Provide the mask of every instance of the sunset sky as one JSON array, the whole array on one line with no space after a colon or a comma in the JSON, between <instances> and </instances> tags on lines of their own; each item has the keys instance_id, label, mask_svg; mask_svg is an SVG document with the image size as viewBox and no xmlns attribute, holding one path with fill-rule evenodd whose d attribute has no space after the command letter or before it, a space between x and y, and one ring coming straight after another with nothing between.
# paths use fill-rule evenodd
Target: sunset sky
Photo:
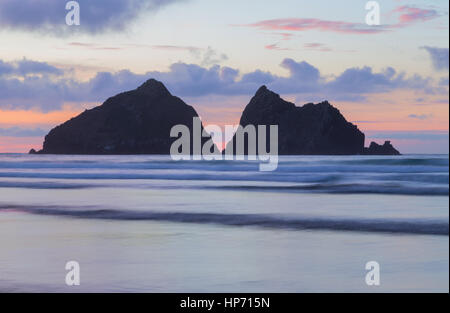
<instances>
[{"instance_id":1,"label":"sunset sky","mask_svg":"<svg viewBox=\"0 0 450 313\"><path fill-rule=\"evenodd\" d=\"M134 89L149 78L161 80L171 92L195 108L206 124L236 124L244 107L259 87L264 84L284 98L299 105L328 100L366 134L367 142L391 140L402 153L449 153L449 21L447 0L421 1L380 0L381 26L366 25L365 0L325 1L282 0L278 1L243 0L80 0L81 26L66 26L66 0L0 0L0 152L24 152L41 147L45 134L52 128L86 109L100 104L109 97L123 91Z\"/></svg>"}]
</instances>

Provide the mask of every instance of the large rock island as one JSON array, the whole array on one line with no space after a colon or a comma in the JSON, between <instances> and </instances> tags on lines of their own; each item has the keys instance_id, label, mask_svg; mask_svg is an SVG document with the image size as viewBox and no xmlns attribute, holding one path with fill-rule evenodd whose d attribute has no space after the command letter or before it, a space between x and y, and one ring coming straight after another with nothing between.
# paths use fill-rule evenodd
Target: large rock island
<instances>
[{"instance_id":1,"label":"large rock island","mask_svg":"<svg viewBox=\"0 0 450 313\"><path fill-rule=\"evenodd\" d=\"M59 154L169 154L172 143L177 139L170 136L171 127L182 124L188 127L191 135L191 152L194 132L193 118L198 117L196 111L179 98L172 95L161 82L151 79L134 90L122 93L108 99L102 105L86 111L51 130L45 138L43 149L37 152L33 148L29 153ZM277 94L261 86L244 110L240 122L240 126L255 125L278 125L278 155L399 155L398 151L388 141L383 145L372 143L368 148L364 148L365 136L354 124L347 121L339 111L326 101L318 104L310 103L300 107L284 100ZM232 148L235 155L236 134L228 144L225 151ZM206 136L200 139L202 145L212 138ZM271 144L267 141L267 148ZM244 154L249 153L245 149Z\"/></svg>"},{"instance_id":2,"label":"large rock island","mask_svg":"<svg viewBox=\"0 0 450 313\"><path fill-rule=\"evenodd\" d=\"M169 154L171 145L177 138L170 138L170 131L173 126L180 124L188 126L192 135L193 118L198 116L197 112L179 98L172 95L161 82L151 79L134 90L122 93L108 99L101 105L90 110L85 111L76 117L52 129L46 137L42 150L37 153L53 154ZM203 143L210 138L202 138Z\"/></svg>"},{"instance_id":3,"label":"large rock island","mask_svg":"<svg viewBox=\"0 0 450 313\"><path fill-rule=\"evenodd\" d=\"M364 148L365 136L357 126L347 121L339 111L326 101L317 104L309 103L301 107L284 100L277 94L262 86L256 93L244 110L239 123L243 127L250 125L278 125L278 154L283 155L356 155L361 154L396 155L400 154L387 142L381 146L372 142L369 148ZM225 151L229 150L236 154L236 134L228 144ZM270 144L267 140L267 151L269 151ZM249 146L246 141L245 147ZM246 149L244 154L249 153Z\"/></svg>"}]
</instances>

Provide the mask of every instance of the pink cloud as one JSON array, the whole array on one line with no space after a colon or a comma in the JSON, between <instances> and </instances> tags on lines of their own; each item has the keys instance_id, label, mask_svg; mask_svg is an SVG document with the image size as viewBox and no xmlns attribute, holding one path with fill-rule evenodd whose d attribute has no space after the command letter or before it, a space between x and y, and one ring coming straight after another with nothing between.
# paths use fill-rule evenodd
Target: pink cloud
<instances>
[{"instance_id":1,"label":"pink cloud","mask_svg":"<svg viewBox=\"0 0 450 313\"><path fill-rule=\"evenodd\" d=\"M288 32L300 32L312 30L328 32L363 35L376 34L392 30L397 28L404 27L412 23L428 21L443 15L437 9L425 9L404 5L396 8L389 13L398 15L397 22L393 24L376 26L370 26L363 23L357 23L341 21L333 21L314 18L284 18L265 20L250 24L240 25L235 25L255 28L267 31L277 31L276 35L281 35L283 40L289 40L293 34Z\"/></svg>"},{"instance_id":2,"label":"pink cloud","mask_svg":"<svg viewBox=\"0 0 450 313\"><path fill-rule=\"evenodd\" d=\"M303 31L314 30L335 32L353 34L376 34L387 30L385 28L369 26L363 24L338 21L332 21L310 18L285 18L283 19L278 19L266 20L251 24L245 25L245 26L257 28L262 30L281 31Z\"/></svg>"},{"instance_id":3,"label":"pink cloud","mask_svg":"<svg viewBox=\"0 0 450 313\"><path fill-rule=\"evenodd\" d=\"M332 49L321 43L305 43L304 46L304 48L308 50L312 50L326 52L332 51Z\"/></svg>"},{"instance_id":4,"label":"pink cloud","mask_svg":"<svg viewBox=\"0 0 450 313\"><path fill-rule=\"evenodd\" d=\"M279 33L275 33L275 35L281 36L281 39L284 40L288 40L292 39L293 35L292 33L280 32Z\"/></svg>"},{"instance_id":5,"label":"pink cloud","mask_svg":"<svg viewBox=\"0 0 450 313\"><path fill-rule=\"evenodd\" d=\"M399 24L407 24L411 23L427 21L441 16L441 15L437 10L431 9L424 9L408 6L400 6L393 10L393 13L397 13L400 14L398 18L399 20Z\"/></svg>"},{"instance_id":6,"label":"pink cloud","mask_svg":"<svg viewBox=\"0 0 450 313\"><path fill-rule=\"evenodd\" d=\"M265 49L272 50L277 50L284 51L291 50L287 48L283 48L279 47L277 43L273 44L267 45L266 44Z\"/></svg>"},{"instance_id":7,"label":"pink cloud","mask_svg":"<svg viewBox=\"0 0 450 313\"><path fill-rule=\"evenodd\" d=\"M197 52L202 50L204 50L198 47L188 46L184 46L166 45L152 45L151 48L161 50L183 51Z\"/></svg>"}]
</instances>

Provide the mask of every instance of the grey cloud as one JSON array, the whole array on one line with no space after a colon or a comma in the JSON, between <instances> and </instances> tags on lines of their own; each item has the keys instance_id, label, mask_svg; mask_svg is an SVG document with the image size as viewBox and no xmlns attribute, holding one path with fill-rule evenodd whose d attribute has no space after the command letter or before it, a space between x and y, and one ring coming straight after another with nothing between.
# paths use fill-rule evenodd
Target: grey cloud
<instances>
[{"instance_id":1,"label":"grey cloud","mask_svg":"<svg viewBox=\"0 0 450 313\"><path fill-rule=\"evenodd\" d=\"M48 132L48 130L38 128L32 129L27 129L19 127L12 127L8 128L0 128L0 136L13 137L40 137L45 136Z\"/></svg>"},{"instance_id":2,"label":"grey cloud","mask_svg":"<svg viewBox=\"0 0 450 313\"><path fill-rule=\"evenodd\" d=\"M375 139L380 139L389 138L394 139L415 140L449 140L449 132L447 131L392 131L375 132L367 131L366 134L368 138Z\"/></svg>"},{"instance_id":3,"label":"grey cloud","mask_svg":"<svg viewBox=\"0 0 450 313\"><path fill-rule=\"evenodd\" d=\"M40 62L29 60L25 59L17 61L9 62L5 62L0 59L0 76L5 75L15 75L24 76L32 74L45 74L62 75L63 71L45 62Z\"/></svg>"},{"instance_id":4,"label":"grey cloud","mask_svg":"<svg viewBox=\"0 0 450 313\"><path fill-rule=\"evenodd\" d=\"M444 87L448 87L449 85L449 77L443 77L445 78L441 78L439 82L439 85Z\"/></svg>"},{"instance_id":5,"label":"grey cloud","mask_svg":"<svg viewBox=\"0 0 450 313\"><path fill-rule=\"evenodd\" d=\"M228 60L228 56L224 53L220 53L210 47L208 47L205 52L204 52L202 57L201 64L203 66L208 66L212 65L219 64L224 61Z\"/></svg>"},{"instance_id":6,"label":"grey cloud","mask_svg":"<svg viewBox=\"0 0 450 313\"><path fill-rule=\"evenodd\" d=\"M163 82L173 94L182 97L200 97L210 95L220 95L231 96L252 95L262 84L279 93L301 95L304 99L313 97L318 100L365 102L367 95L386 92L398 89L405 89L420 90L426 92L436 92L432 80L415 75L408 77L403 73L397 73L393 68L389 68L382 72L376 73L369 67L348 69L336 77L326 80L317 68L305 61L299 62L292 59L285 59L280 65L289 71L289 76L279 76L272 73L259 70L242 74L237 69L216 65L208 67L193 64L173 63L167 72L151 71L144 74L136 74L126 70L114 73L106 72L100 72L94 77L88 81L83 82L67 78L63 76L52 77L48 75L32 76L25 76L21 79L5 75L0 76L0 107L7 108L23 109L37 107L44 111L55 110L60 108L64 102L102 102L108 97L124 91L134 89L149 78L154 78ZM25 69L36 71L48 71L44 64L30 66L26 64ZM8 63L2 62L0 68L4 67L8 71Z\"/></svg>"},{"instance_id":7,"label":"grey cloud","mask_svg":"<svg viewBox=\"0 0 450 313\"><path fill-rule=\"evenodd\" d=\"M447 48L442 48L425 46L421 48L425 49L429 54L434 68L434 69L439 71L444 70L448 70L449 68L449 49Z\"/></svg>"},{"instance_id":8,"label":"grey cloud","mask_svg":"<svg viewBox=\"0 0 450 313\"><path fill-rule=\"evenodd\" d=\"M40 31L46 33L61 35L66 35L75 32L99 33L108 30L114 30L119 31L124 29L135 19L141 14L145 12L152 12L170 4L185 0L77 0L80 6L80 12L81 26L66 26L65 18L68 11L64 8L68 1L62 0L2 0L0 3L0 28L7 28L20 29L28 31Z\"/></svg>"},{"instance_id":9,"label":"grey cloud","mask_svg":"<svg viewBox=\"0 0 450 313\"><path fill-rule=\"evenodd\" d=\"M431 114L412 114L408 115L408 117L413 119L424 120L432 118L434 116Z\"/></svg>"}]
</instances>

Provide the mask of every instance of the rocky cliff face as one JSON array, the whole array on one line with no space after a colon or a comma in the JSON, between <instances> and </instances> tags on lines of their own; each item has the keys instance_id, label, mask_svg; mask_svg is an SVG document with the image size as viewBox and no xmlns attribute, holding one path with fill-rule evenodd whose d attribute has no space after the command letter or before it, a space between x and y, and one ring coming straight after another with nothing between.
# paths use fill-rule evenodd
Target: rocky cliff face
<instances>
[{"instance_id":1,"label":"rocky cliff face","mask_svg":"<svg viewBox=\"0 0 450 313\"><path fill-rule=\"evenodd\" d=\"M195 110L180 99L172 95L161 82L151 79L135 90L122 93L108 99L101 105L90 110L87 110L76 117L51 130L45 138L43 149L38 153L53 154L169 154L171 145L177 138L170 138L170 131L173 126L180 124L188 126L192 135L193 118L198 116ZM203 138L203 143L210 138Z\"/></svg>"},{"instance_id":2,"label":"rocky cliff face","mask_svg":"<svg viewBox=\"0 0 450 313\"><path fill-rule=\"evenodd\" d=\"M354 125L346 121L340 112L326 101L318 104L310 103L298 108L292 103L285 101L277 94L263 86L257 92L245 109L239 123L244 127L248 125L278 125L279 155L347 155L362 154L364 150L365 135ZM232 148L236 152L235 136L227 145L227 150Z\"/></svg>"}]
</instances>

